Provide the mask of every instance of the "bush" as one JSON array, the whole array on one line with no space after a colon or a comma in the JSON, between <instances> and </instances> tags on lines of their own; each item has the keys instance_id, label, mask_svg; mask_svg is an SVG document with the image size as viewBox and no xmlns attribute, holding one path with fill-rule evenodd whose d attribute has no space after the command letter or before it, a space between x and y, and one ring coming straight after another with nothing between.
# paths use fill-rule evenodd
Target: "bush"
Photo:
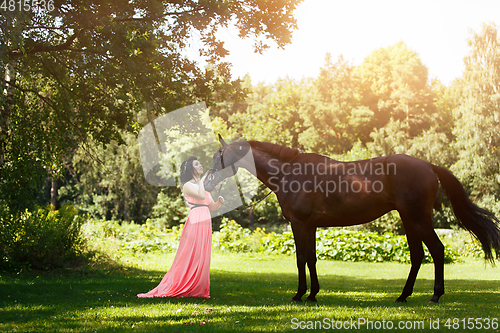
<instances>
[{"instance_id":1,"label":"bush","mask_svg":"<svg viewBox=\"0 0 500 333\"><path fill-rule=\"evenodd\" d=\"M0 251L2 268L14 268L22 266L26 266L37 269L48 269L69 264L74 261L82 258L83 248L83 240L80 231L86 217L78 215L76 209L72 206L63 206L59 211L53 211L48 207L38 207L32 211L27 210L16 213L11 213L6 205L0 205L0 236L1 242Z\"/></svg>"},{"instance_id":2,"label":"bush","mask_svg":"<svg viewBox=\"0 0 500 333\"><path fill-rule=\"evenodd\" d=\"M120 221L113 220L109 221L96 219L88 222L85 228L85 236L90 239L89 244L99 252L108 252L110 246L114 255L121 255L124 251L134 254L138 253L161 252L171 252L177 249L183 225L174 226L170 229L159 228L155 223L148 219L145 224L136 224L133 222Z\"/></svg>"},{"instance_id":3,"label":"bush","mask_svg":"<svg viewBox=\"0 0 500 333\"><path fill-rule=\"evenodd\" d=\"M138 252L145 253L158 251L165 252L175 251L178 246L178 242L183 225L173 227L173 229L167 229L163 231L158 228L149 221L148 219L144 225L135 225L137 226L136 230L131 229L123 231L117 237L121 243L121 247L125 250L130 250L134 252Z\"/></svg>"},{"instance_id":4,"label":"bush","mask_svg":"<svg viewBox=\"0 0 500 333\"><path fill-rule=\"evenodd\" d=\"M389 233L400 235L404 235L404 229L403 224L398 211L394 210L384 215L369 223L356 226L361 230L371 232L375 232L380 234Z\"/></svg>"},{"instance_id":5,"label":"bush","mask_svg":"<svg viewBox=\"0 0 500 333\"><path fill-rule=\"evenodd\" d=\"M456 222L456 218L451 207L446 206L442 203L440 209L434 209L433 212L433 224L435 228L448 228L457 226Z\"/></svg>"},{"instance_id":6,"label":"bush","mask_svg":"<svg viewBox=\"0 0 500 333\"><path fill-rule=\"evenodd\" d=\"M224 217L221 222L220 231L213 232L213 240L212 247L221 251L242 252L258 252L264 250L262 246L264 240L272 235L270 234L266 234L265 229L257 228L252 232L248 229L243 227L233 220Z\"/></svg>"},{"instance_id":7,"label":"bush","mask_svg":"<svg viewBox=\"0 0 500 333\"><path fill-rule=\"evenodd\" d=\"M159 192L157 198L157 202L152 211L152 215L153 219L151 221L159 228L170 228L177 225L185 223L187 219L189 209L187 207L181 193L178 193L173 190L169 189L169 193Z\"/></svg>"},{"instance_id":8,"label":"bush","mask_svg":"<svg viewBox=\"0 0 500 333\"><path fill-rule=\"evenodd\" d=\"M448 229L434 229L440 238L444 243L449 245L458 253L463 257L471 257L477 259L484 258L484 253L481 246L480 242L476 239L467 231L463 229L454 230Z\"/></svg>"},{"instance_id":9,"label":"bush","mask_svg":"<svg viewBox=\"0 0 500 333\"><path fill-rule=\"evenodd\" d=\"M222 251L226 250L234 252L248 252L251 250L250 245L247 241L250 238L251 234L250 230L242 227L237 223L233 220L230 220L226 218L223 218L220 227L220 231L213 233L212 244L213 247Z\"/></svg>"},{"instance_id":10,"label":"bush","mask_svg":"<svg viewBox=\"0 0 500 333\"><path fill-rule=\"evenodd\" d=\"M372 262L393 261L405 263L410 262L410 252L405 236L393 235L392 233L378 234L373 232L361 231L350 231L339 229L318 229L316 236L316 251L318 259L327 259L347 261L368 261ZM282 234L274 234L273 237L266 240L263 245L267 252L275 252L283 254L291 254L295 253L295 245L292 232L285 232ZM448 245L445 245L445 263L456 262L459 258L459 254ZM432 257L424 245L425 256L423 262L426 263L432 262Z\"/></svg>"},{"instance_id":11,"label":"bush","mask_svg":"<svg viewBox=\"0 0 500 333\"><path fill-rule=\"evenodd\" d=\"M350 261L365 261L374 262L393 261L405 263L410 262L410 253L406 237L389 233L380 234L367 231L356 231L334 228L318 229L316 237L317 255L319 259ZM92 229L98 239L102 235L109 240L100 242L113 243L117 253L125 252L139 253L176 251L183 226L176 226L171 229L161 230L149 222L143 225L123 222L121 224L115 221L96 221ZM257 228L253 231L243 227L233 220L222 217L220 231L213 232L212 249L225 252L248 253L263 253L291 255L295 254L295 242L291 231L266 233L265 229ZM466 239L467 234L446 229L448 230L436 230L444 237L448 237L445 242L445 263L457 262L463 252L464 256L470 248L478 245ZM432 263L432 257L424 245L424 263ZM460 240L458 244L449 245L450 240ZM456 237L461 234L461 239Z\"/></svg>"}]
</instances>

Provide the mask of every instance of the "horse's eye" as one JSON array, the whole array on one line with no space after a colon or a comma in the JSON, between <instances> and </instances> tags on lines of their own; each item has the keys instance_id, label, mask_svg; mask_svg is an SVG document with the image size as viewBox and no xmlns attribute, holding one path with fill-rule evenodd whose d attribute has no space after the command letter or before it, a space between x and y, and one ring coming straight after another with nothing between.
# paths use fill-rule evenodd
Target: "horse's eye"
<instances>
[{"instance_id":1,"label":"horse's eye","mask_svg":"<svg viewBox=\"0 0 500 333\"><path fill-rule=\"evenodd\" d=\"M212 174L208 176L209 181L212 181L214 179L214 175Z\"/></svg>"}]
</instances>

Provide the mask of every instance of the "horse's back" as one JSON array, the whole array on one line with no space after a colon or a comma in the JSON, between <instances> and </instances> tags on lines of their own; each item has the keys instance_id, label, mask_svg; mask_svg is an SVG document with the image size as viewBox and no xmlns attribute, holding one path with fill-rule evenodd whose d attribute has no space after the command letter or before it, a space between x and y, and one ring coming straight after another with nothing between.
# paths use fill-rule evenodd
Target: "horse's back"
<instances>
[{"instance_id":1,"label":"horse's back","mask_svg":"<svg viewBox=\"0 0 500 333\"><path fill-rule=\"evenodd\" d=\"M309 182L310 187L304 187L303 191L294 193L290 192L282 194L282 207L294 214L298 214L311 220L315 220L318 226L348 225L366 223L400 206L410 204L433 203L437 189L437 178L432 169L432 164L422 160L403 154L356 161L340 162L318 154L301 154L288 166L286 179L291 184L298 182L302 183ZM317 185L314 189L313 184Z\"/></svg>"}]
</instances>

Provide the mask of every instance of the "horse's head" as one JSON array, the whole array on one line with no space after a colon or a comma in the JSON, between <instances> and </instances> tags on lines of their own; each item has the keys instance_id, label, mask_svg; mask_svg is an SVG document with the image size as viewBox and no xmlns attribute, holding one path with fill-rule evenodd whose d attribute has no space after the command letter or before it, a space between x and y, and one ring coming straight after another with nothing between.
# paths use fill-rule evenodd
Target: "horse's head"
<instances>
[{"instance_id":1,"label":"horse's head","mask_svg":"<svg viewBox=\"0 0 500 333\"><path fill-rule=\"evenodd\" d=\"M235 142L230 144L227 144L219 133L219 139L221 146L217 152L213 156L213 165L210 171L210 173L205 180L204 184L207 191L213 191L217 185L227 178L235 175L239 167L246 167L245 158L244 158L251 150L249 143L244 141Z\"/></svg>"}]
</instances>

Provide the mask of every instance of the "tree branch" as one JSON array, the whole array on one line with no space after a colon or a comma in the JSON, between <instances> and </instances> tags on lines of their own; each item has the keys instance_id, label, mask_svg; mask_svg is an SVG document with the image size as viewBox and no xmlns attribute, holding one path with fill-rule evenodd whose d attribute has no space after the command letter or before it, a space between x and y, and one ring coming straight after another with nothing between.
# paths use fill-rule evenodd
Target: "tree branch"
<instances>
[{"instance_id":1,"label":"tree branch","mask_svg":"<svg viewBox=\"0 0 500 333\"><path fill-rule=\"evenodd\" d=\"M58 108L56 107L48 97L44 96L38 91L34 89L26 88L24 88L16 84L9 81L5 81L6 83L16 89L17 89L22 92L28 92L33 94L43 101L49 106L60 116L72 126L75 130L77 134L81 139L85 137L79 134L80 131L78 127L63 113L59 112Z\"/></svg>"},{"instance_id":2,"label":"tree branch","mask_svg":"<svg viewBox=\"0 0 500 333\"><path fill-rule=\"evenodd\" d=\"M71 46L76 38L84 32L84 29L80 29L68 38L64 43L57 45L48 45L38 44L34 46L34 47L23 52L19 50L14 50L10 52L10 59L15 59L27 54L33 54L43 52L52 52L57 51L68 50Z\"/></svg>"},{"instance_id":3,"label":"tree branch","mask_svg":"<svg viewBox=\"0 0 500 333\"><path fill-rule=\"evenodd\" d=\"M75 134L79 137L82 144L82 146L88 155L98 162L104 164L98 157L95 152L92 153L83 147L87 142L87 137L84 133L82 136L81 130L63 113L59 112L58 108L56 107L48 97L44 96L38 91L34 89L24 88L16 84L9 81L4 81L9 85L18 90L22 92L32 93L44 102L51 108L69 124L75 130Z\"/></svg>"},{"instance_id":4,"label":"tree branch","mask_svg":"<svg viewBox=\"0 0 500 333\"><path fill-rule=\"evenodd\" d=\"M174 16L179 15L196 12L202 9L203 8L193 8L193 9L177 12L169 12L159 16L152 18L154 17L147 17L133 18L135 17L129 18L120 18L114 19L111 21L116 22L126 22L135 21L139 22L152 20L156 19L163 18L170 16Z\"/></svg>"},{"instance_id":5,"label":"tree branch","mask_svg":"<svg viewBox=\"0 0 500 333\"><path fill-rule=\"evenodd\" d=\"M60 51L69 50L71 46L75 40L79 35L83 34L86 29L79 29L73 35L69 36L67 40L63 43L58 45L50 45L38 44L31 48L23 52L19 49L13 50L9 52L10 59L16 59L24 55L45 52L55 52ZM202 8L195 8L187 10L178 12L169 12L157 17L148 17L136 18L132 17L128 18L122 18L112 19L111 21L115 23L132 22L145 22L170 16L182 15L183 14L195 12L204 9ZM55 28L40 26L31 26L30 29L44 29L57 30L61 28Z\"/></svg>"}]
</instances>

